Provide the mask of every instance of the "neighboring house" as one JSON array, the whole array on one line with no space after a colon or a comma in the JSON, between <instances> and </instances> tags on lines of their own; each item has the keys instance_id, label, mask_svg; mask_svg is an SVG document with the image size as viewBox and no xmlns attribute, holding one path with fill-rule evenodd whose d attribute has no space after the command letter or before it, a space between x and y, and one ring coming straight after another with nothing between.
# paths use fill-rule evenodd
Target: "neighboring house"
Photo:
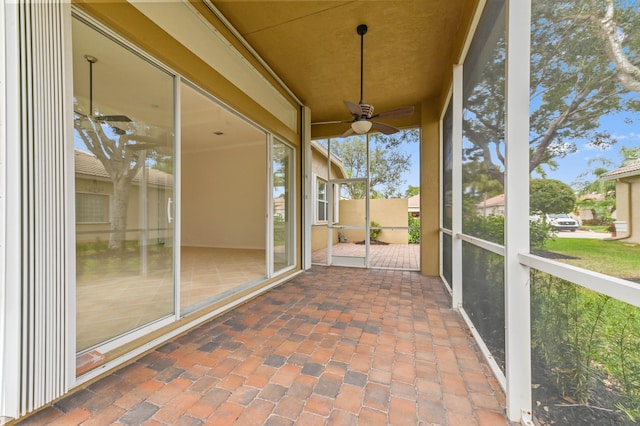
<instances>
[{"instance_id":1,"label":"neighboring house","mask_svg":"<svg viewBox=\"0 0 640 426\"><path fill-rule=\"evenodd\" d=\"M420 216L420 194L408 198L408 212L414 217L419 218Z\"/></svg>"},{"instance_id":2,"label":"neighboring house","mask_svg":"<svg viewBox=\"0 0 640 426\"><path fill-rule=\"evenodd\" d=\"M640 243L640 163L627 166L605 173L600 176L600 180L605 181L615 181L616 185L616 220L615 222L617 237L622 238L629 242Z\"/></svg>"},{"instance_id":3,"label":"neighboring house","mask_svg":"<svg viewBox=\"0 0 640 426\"><path fill-rule=\"evenodd\" d=\"M595 209L589 208L577 208L577 215L580 219L581 223L588 224L592 221L596 221L599 217ZM604 196L601 194L593 193L591 194L585 194L578 197L578 205L583 202L590 201L596 202L600 202L604 200Z\"/></svg>"},{"instance_id":4,"label":"neighboring house","mask_svg":"<svg viewBox=\"0 0 640 426\"><path fill-rule=\"evenodd\" d=\"M111 220L113 213L112 208L113 185L110 177L101 161L94 155L84 151L75 149L76 226L77 242L84 242L109 241ZM142 234L138 231L143 220L147 220L146 227L149 231L147 235L148 240L166 238L172 233L167 230L167 205L172 198L173 175L153 168L147 168L146 173L142 167L132 182L127 211L127 231L126 240L135 240L141 238ZM140 203L140 184L143 179L147 179L146 186L147 209L152 209L160 213L155 215L147 215L146 219L142 217L143 207Z\"/></svg>"},{"instance_id":5,"label":"neighboring house","mask_svg":"<svg viewBox=\"0 0 640 426\"><path fill-rule=\"evenodd\" d=\"M500 216L504 216L505 210L505 194L500 194L485 200L483 202L476 204L476 211L481 215L486 217L492 215Z\"/></svg>"}]
</instances>

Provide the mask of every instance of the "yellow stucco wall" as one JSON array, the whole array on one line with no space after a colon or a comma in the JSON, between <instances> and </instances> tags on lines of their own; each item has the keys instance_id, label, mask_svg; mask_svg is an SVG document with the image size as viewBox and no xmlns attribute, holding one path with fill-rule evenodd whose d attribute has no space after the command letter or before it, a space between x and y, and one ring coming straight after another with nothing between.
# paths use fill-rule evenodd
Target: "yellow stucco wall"
<instances>
[{"instance_id":1,"label":"yellow stucco wall","mask_svg":"<svg viewBox=\"0 0 640 426\"><path fill-rule=\"evenodd\" d=\"M439 228L440 220L440 191L439 187L440 159L440 126L438 102L435 100L423 102L421 110L421 119L422 123L421 134L421 176L420 180L421 196L420 204L421 214L421 274L432 276L439 276L440 272Z\"/></svg>"},{"instance_id":2,"label":"yellow stucco wall","mask_svg":"<svg viewBox=\"0 0 640 426\"><path fill-rule=\"evenodd\" d=\"M334 163L330 164L332 168L328 169L327 152L320 153L314 146L311 151L312 164L311 165L312 173L318 177L326 181L330 179L341 179L345 178L343 171ZM326 223L314 223L311 228L311 245L313 251L327 247L327 233L328 231ZM338 230L332 230L332 238L333 244L338 243ZM317 207L315 204L316 198L316 194L312 194L312 198L314 202L313 208L315 218L315 210ZM312 186L312 191L315 191L315 182Z\"/></svg>"},{"instance_id":3,"label":"yellow stucco wall","mask_svg":"<svg viewBox=\"0 0 640 426\"><path fill-rule=\"evenodd\" d=\"M627 228L627 233L618 232L617 236L620 237L628 236L627 242L636 243L640 244L640 176L635 176L616 182L616 221L622 221L626 222Z\"/></svg>"},{"instance_id":4,"label":"yellow stucco wall","mask_svg":"<svg viewBox=\"0 0 640 426\"><path fill-rule=\"evenodd\" d=\"M381 227L406 227L408 224L408 199L372 199L370 202L370 214L371 220L379 223ZM339 210L339 225L350 226L365 226L365 200L341 200ZM408 229L382 229L377 240L384 242L394 244L408 244ZM349 242L363 241L365 236L364 231L360 230L343 229L341 230Z\"/></svg>"}]
</instances>

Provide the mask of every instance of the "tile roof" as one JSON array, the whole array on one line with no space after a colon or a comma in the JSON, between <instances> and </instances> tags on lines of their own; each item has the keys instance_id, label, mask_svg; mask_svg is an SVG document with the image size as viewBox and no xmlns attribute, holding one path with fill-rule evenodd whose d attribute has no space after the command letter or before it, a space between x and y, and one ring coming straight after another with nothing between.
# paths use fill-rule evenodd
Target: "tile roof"
<instances>
[{"instance_id":1,"label":"tile roof","mask_svg":"<svg viewBox=\"0 0 640 426\"><path fill-rule=\"evenodd\" d=\"M409 198L408 199L408 210L411 211L420 211L420 193Z\"/></svg>"},{"instance_id":2,"label":"tile roof","mask_svg":"<svg viewBox=\"0 0 640 426\"><path fill-rule=\"evenodd\" d=\"M484 201L477 204L476 205L477 208L491 207L498 206L504 206L505 204L505 196L504 194L500 194L485 200Z\"/></svg>"},{"instance_id":3,"label":"tile roof","mask_svg":"<svg viewBox=\"0 0 640 426\"><path fill-rule=\"evenodd\" d=\"M110 180L110 177L100 160L94 155L84 151L76 149L75 152L75 171L76 175L85 175L91 177L97 177ZM150 185L161 186L173 186L173 175L169 173L151 168L148 171L148 181ZM133 181L136 183L140 182L142 175L142 169L140 169Z\"/></svg>"},{"instance_id":4,"label":"tile roof","mask_svg":"<svg viewBox=\"0 0 640 426\"><path fill-rule=\"evenodd\" d=\"M636 163L628 166L622 167L605 173L600 176L600 180L605 181L611 180L638 175L640 174L640 163Z\"/></svg>"}]
</instances>

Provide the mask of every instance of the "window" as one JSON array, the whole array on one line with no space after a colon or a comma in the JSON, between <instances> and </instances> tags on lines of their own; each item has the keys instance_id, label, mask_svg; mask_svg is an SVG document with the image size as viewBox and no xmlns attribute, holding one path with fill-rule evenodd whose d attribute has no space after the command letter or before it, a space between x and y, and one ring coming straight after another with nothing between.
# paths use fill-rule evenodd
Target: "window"
<instances>
[{"instance_id":1,"label":"window","mask_svg":"<svg viewBox=\"0 0 640 426\"><path fill-rule=\"evenodd\" d=\"M318 177L316 180L316 200L317 202L316 219L317 222L326 222L328 219L328 208L327 187L327 183Z\"/></svg>"},{"instance_id":2,"label":"window","mask_svg":"<svg viewBox=\"0 0 640 426\"><path fill-rule=\"evenodd\" d=\"M105 194L77 193L76 196L76 223L109 223L109 196Z\"/></svg>"}]
</instances>

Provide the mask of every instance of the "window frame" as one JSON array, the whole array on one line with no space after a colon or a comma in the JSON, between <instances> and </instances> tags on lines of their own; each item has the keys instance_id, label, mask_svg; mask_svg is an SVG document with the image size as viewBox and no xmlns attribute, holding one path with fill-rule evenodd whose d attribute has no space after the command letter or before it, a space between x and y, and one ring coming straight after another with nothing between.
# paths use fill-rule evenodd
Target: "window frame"
<instances>
[{"instance_id":1,"label":"window frame","mask_svg":"<svg viewBox=\"0 0 640 426\"><path fill-rule=\"evenodd\" d=\"M76 199L75 207L76 223L78 225L103 224L107 224L111 223L111 195L104 193L96 193L90 192L76 191L75 195ZM80 204L79 202L79 197L85 197L87 196L100 197L104 199L102 201L104 209L106 206L106 211L103 215L104 220L97 221L93 220L84 221L79 219L78 209Z\"/></svg>"},{"instance_id":2,"label":"window frame","mask_svg":"<svg viewBox=\"0 0 640 426\"><path fill-rule=\"evenodd\" d=\"M329 185L328 181L324 179L319 176L314 174L314 222L323 224L328 223L329 204L329 200L328 191ZM324 199L320 198L320 189L322 183L324 186L324 193L323 191ZM321 202L324 209L324 219L321 219L320 210Z\"/></svg>"}]
</instances>

